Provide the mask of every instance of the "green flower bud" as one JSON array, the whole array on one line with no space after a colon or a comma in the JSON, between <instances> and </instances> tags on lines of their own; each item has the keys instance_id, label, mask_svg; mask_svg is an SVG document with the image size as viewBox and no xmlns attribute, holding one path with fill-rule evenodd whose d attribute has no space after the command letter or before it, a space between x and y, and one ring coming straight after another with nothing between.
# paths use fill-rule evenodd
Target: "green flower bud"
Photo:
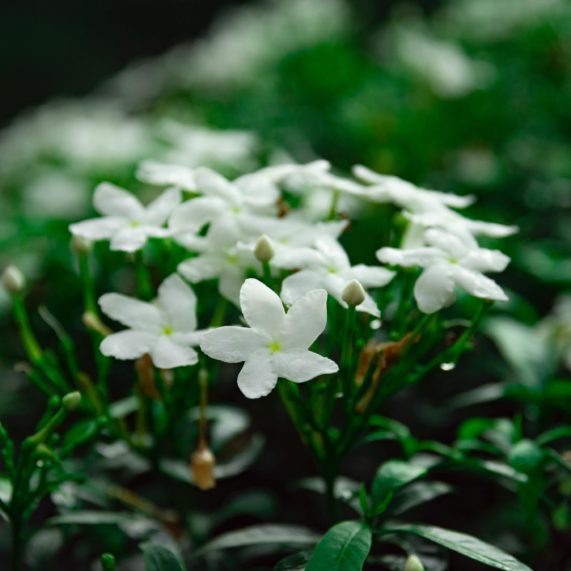
<instances>
[{"instance_id":1,"label":"green flower bud","mask_svg":"<svg viewBox=\"0 0 571 571\"><path fill-rule=\"evenodd\" d=\"M258 240L255 246L254 253L256 257L260 262L265 263L269 262L273 258L274 254L274 250L270 241L267 236L263 235Z\"/></svg>"},{"instance_id":2,"label":"green flower bud","mask_svg":"<svg viewBox=\"0 0 571 571\"><path fill-rule=\"evenodd\" d=\"M62 400L62 406L65 410L69 412L75 410L80 404L82 399L81 395L78 391L74 391L65 395Z\"/></svg>"},{"instance_id":3,"label":"green flower bud","mask_svg":"<svg viewBox=\"0 0 571 571\"><path fill-rule=\"evenodd\" d=\"M415 555L410 555L407 560L403 571L424 571L424 567L420 559Z\"/></svg>"},{"instance_id":4,"label":"green flower bud","mask_svg":"<svg viewBox=\"0 0 571 571\"><path fill-rule=\"evenodd\" d=\"M365 292L360 282L356 280L351 280L346 286L342 293L342 299L351 307L356 307L362 303L365 299Z\"/></svg>"},{"instance_id":5,"label":"green flower bud","mask_svg":"<svg viewBox=\"0 0 571 571\"><path fill-rule=\"evenodd\" d=\"M8 293L12 294L16 294L21 292L24 288L26 284L25 278L21 271L16 266L10 265L5 268L1 278L2 285Z\"/></svg>"}]
</instances>

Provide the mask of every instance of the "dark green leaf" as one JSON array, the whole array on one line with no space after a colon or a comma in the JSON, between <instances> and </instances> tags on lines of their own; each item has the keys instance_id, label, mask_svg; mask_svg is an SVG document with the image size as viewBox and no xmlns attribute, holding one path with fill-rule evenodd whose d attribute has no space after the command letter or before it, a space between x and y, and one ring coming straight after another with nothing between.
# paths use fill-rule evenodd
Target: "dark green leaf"
<instances>
[{"instance_id":1,"label":"dark green leaf","mask_svg":"<svg viewBox=\"0 0 571 571\"><path fill-rule=\"evenodd\" d=\"M391 505L391 513L400 514L432 500L436 498L451 492L452 487L442 482L416 482L406 488L399 490L395 496Z\"/></svg>"},{"instance_id":2,"label":"dark green leaf","mask_svg":"<svg viewBox=\"0 0 571 571\"><path fill-rule=\"evenodd\" d=\"M393 526L385 531L390 532L411 533L432 541L449 549L455 551L475 560L500 570L507 571L532 571L531 569L508 554L495 547L469 535L432 526L417 525L411 524L412 525L402 524L404 525Z\"/></svg>"},{"instance_id":3,"label":"dark green leaf","mask_svg":"<svg viewBox=\"0 0 571 571\"><path fill-rule=\"evenodd\" d=\"M370 528L363 523L354 521L346 521L338 524L331 528L321 539L307 565L306 571L358 571L362 569L369 553L372 541L372 534Z\"/></svg>"},{"instance_id":4,"label":"dark green leaf","mask_svg":"<svg viewBox=\"0 0 571 571\"><path fill-rule=\"evenodd\" d=\"M183 571L183 567L176 555L169 549L159 544L151 543L146 543L141 546L143 553L146 571Z\"/></svg>"},{"instance_id":5,"label":"dark green leaf","mask_svg":"<svg viewBox=\"0 0 571 571\"><path fill-rule=\"evenodd\" d=\"M375 507L385 503L388 496L392 494L395 490L426 474L427 470L426 466L421 466L401 461L394 460L387 462L381 465L374 478L371 491L373 503Z\"/></svg>"}]
</instances>

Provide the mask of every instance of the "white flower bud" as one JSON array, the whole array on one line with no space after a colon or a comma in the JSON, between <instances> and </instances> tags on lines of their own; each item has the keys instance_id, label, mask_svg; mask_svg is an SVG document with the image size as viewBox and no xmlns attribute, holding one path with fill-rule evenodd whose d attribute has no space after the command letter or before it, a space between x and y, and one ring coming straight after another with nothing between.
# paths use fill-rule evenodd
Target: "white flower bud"
<instances>
[{"instance_id":1,"label":"white flower bud","mask_svg":"<svg viewBox=\"0 0 571 571\"><path fill-rule=\"evenodd\" d=\"M262 235L258 240L255 246L254 253L256 257L260 262L265 263L270 261L274 255L274 250L269 239L266 235Z\"/></svg>"},{"instance_id":2,"label":"white flower bud","mask_svg":"<svg viewBox=\"0 0 571 571\"><path fill-rule=\"evenodd\" d=\"M356 307L362 303L365 299L366 294L361 283L357 280L351 280L344 289L342 293L342 299L351 307Z\"/></svg>"},{"instance_id":3,"label":"white flower bud","mask_svg":"<svg viewBox=\"0 0 571 571\"><path fill-rule=\"evenodd\" d=\"M80 405L82 398L81 394L77 391L66 394L62 399L62 407L66 409L67 411L71 411L75 409Z\"/></svg>"},{"instance_id":4,"label":"white flower bud","mask_svg":"<svg viewBox=\"0 0 571 571\"><path fill-rule=\"evenodd\" d=\"M71 246L73 251L78 254L88 254L93 250L93 245L91 241L84 237L76 234L77 235L73 235L71 242Z\"/></svg>"},{"instance_id":5,"label":"white flower bud","mask_svg":"<svg viewBox=\"0 0 571 571\"><path fill-rule=\"evenodd\" d=\"M22 291L26 285L26 281L24 276L20 270L15 266L11 265L6 267L2 275L1 280L2 284L6 291L12 294L16 294Z\"/></svg>"},{"instance_id":6,"label":"white flower bud","mask_svg":"<svg viewBox=\"0 0 571 571\"><path fill-rule=\"evenodd\" d=\"M407 560L403 571L424 571L424 567L420 559L415 555L410 555Z\"/></svg>"}]
</instances>

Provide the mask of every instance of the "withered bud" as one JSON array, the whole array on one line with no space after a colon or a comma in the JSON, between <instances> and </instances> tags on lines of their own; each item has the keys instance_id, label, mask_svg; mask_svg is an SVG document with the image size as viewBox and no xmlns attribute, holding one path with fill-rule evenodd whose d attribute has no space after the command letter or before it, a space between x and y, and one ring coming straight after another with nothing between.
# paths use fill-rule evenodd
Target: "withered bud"
<instances>
[{"instance_id":1,"label":"withered bud","mask_svg":"<svg viewBox=\"0 0 571 571\"><path fill-rule=\"evenodd\" d=\"M342 299L351 307L356 307L362 303L365 299L365 292L362 285L359 281L354 279L349 282L344 289L342 293Z\"/></svg>"},{"instance_id":2,"label":"withered bud","mask_svg":"<svg viewBox=\"0 0 571 571\"><path fill-rule=\"evenodd\" d=\"M256 257L260 262L265 263L269 262L273 258L274 254L274 250L272 245L269 239L266 235L262 235L258 240L255 246L254 253Z\"/></svg>"},{"instance_id":3,"label":"withered bud","mask_svg":"<svg viewBox=\"0 0 571 571\"><path fill-rule=\"evenodd\" d=\"M214 475L215 461L215 457L214 455L205 443L199 443L198 447L191 456L191 469L193 480L199 489L204 490L208 490L214 488L216 484Z\"/></svg>"}]
</instances>

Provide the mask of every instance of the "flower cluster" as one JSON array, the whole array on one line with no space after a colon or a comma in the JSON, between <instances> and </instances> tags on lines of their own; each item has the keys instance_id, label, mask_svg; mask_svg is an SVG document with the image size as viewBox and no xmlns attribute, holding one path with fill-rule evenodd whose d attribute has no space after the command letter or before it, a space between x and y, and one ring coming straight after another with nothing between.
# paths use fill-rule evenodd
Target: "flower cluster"
<instances>
[{"instance_id":1,"label":"flower cluster","mask_svg":"<svg viewBox=\"0 0 571 571\"><path fill-rule=\"evenodd\" d=\"M329 163L321 160L306 164L278 164L229 180L212 169L145 161L137 173L142 182L166 189L145 208L133 194L105 182L97 187L93 204L102 217L71 225L73 235L90 240L110 240L110 249L132 253L141 250L149 239L172 240L188 254L178 261L178 274L170 275L159 288L157 301L148 303L117 294L106 294L99 300L103 313L130 328L105 338L100 348L105 355L132 360L148 353L158 368L171 368L195 364L199 359L194 347L198 345L207 356L230 363L245 362L237 383L244 394L252 399L269 394L280 377L299 383L338 370L335 362L309 350L326 327L328 295L343 308L352 307L363 314L379 318L382 311L372 293L388 286L398 273L398 266L422 268L413 291L420 312L431 314L453 303L457 287L478 298L502 301L508 299L501 287L483 273L502 271L510 260L501 252L480 247L475 238L481 234L497 237L513 234L516 228L468 219L456 211L472 204L473 198L419 188L396 177L380 175L358 165L354 170L355 178L345 178L332 173ZM407 225L398 247L387 246L371 235L371 245L377 248L377 265L353 264L340 239L350 223L337 212L340 195L359 201L364 209L390 204ZM240 307L248 327L225 326L197 332L197 299L192 289L182 278L194 285L215 279L220 296ZM329 193L331 206L329 215L317 223L306 207L291 208L291 196L307 195L314 191Z\"/></svg>"}]
</instances>

